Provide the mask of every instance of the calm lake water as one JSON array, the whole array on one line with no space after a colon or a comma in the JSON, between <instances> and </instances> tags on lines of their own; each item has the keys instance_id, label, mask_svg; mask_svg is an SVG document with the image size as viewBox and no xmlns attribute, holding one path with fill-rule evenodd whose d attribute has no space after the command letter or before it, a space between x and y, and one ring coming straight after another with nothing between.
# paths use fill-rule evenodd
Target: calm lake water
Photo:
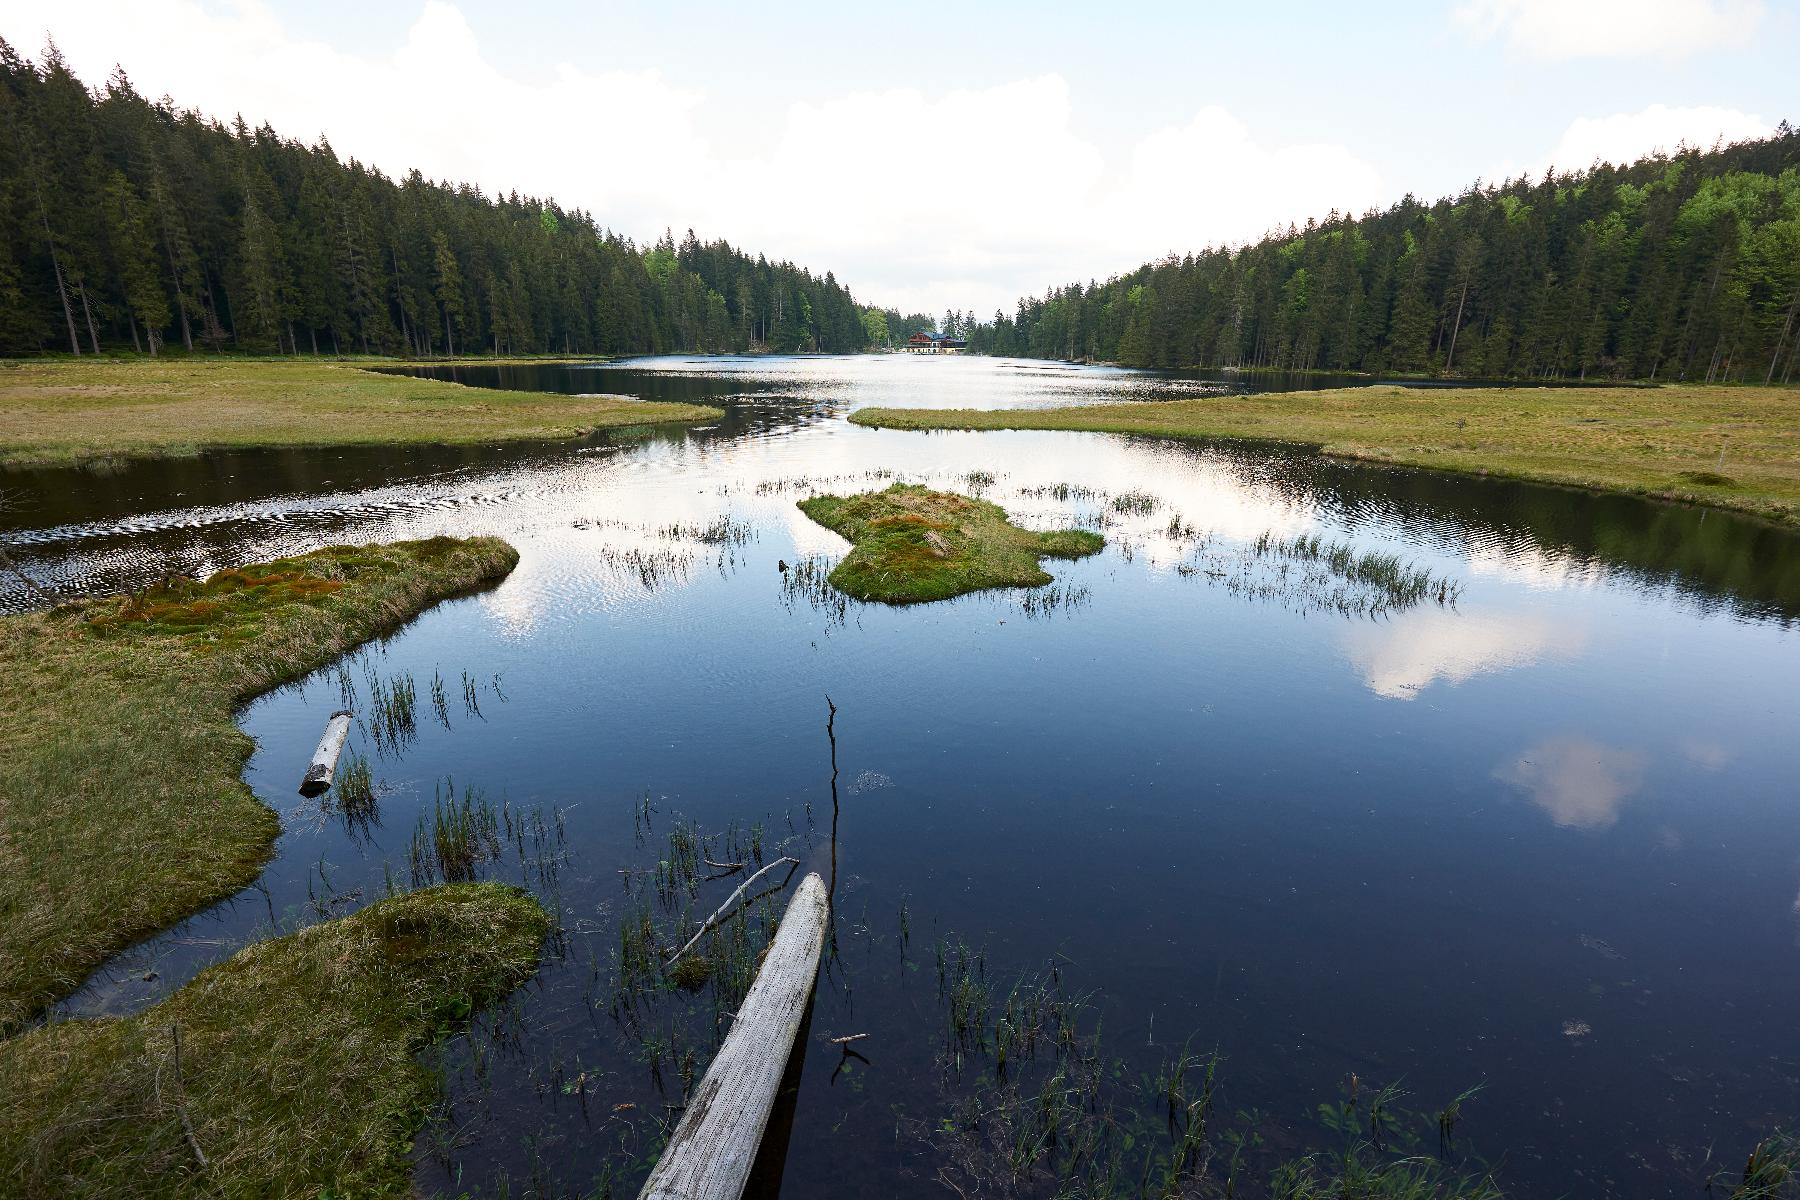
<instances>
[{"instance_id":1,"label":"calm lake water","mask_svg":"<svg viewBox=\"0 0 1800 1200\"><path fill-rule=\"evenodd\" d=\"M1514 1195L1690 1196L1800 1110L1800 719L1800 540L1748 521L1621 498L1330 462L1300 451L1052 433L924 434L858 429L841 418L864 403L993 407L1205 395L1238 382L1009 361L883 358L637 360L632 363L455 372L465 382L724 403L717 426L599 436L579 445L230 454L96 471L10 473L7 547L40 584L61 592L117 588L337 542L494 532L519 546L521 565L497 590L442 605L352 660L250 704L241 721L259 742L248 781L285 818L278 856L256 888L126 955L62 1008L64 1016L135 1010L256 937L364 903L408 877L413 831L438 794L480 792L530 826L484 875L528 884L560 908L566 935L516 1001L437 1053L449 1097L419 1142L420 1185L439 1191L633 1192L682 1093L682 1056L702 1069L718 1024L707 994L662 997L621 1015L616 993L621 921L646 902L679 821L698 825L714 858L753 840L834 877L838 942L812 1013L784 1169L787 1196L950 1195L939 1173L968 1186L981 1137L944 1131L944 1117L993 1078L972 1052L959 1078L940 994L939 947L981 950L997 1008L1020 977L1050 977L1084 1001L1121 1104L1182 1048L1221 1054L1219 1122L1263 1138L1246 1162L1342 1144L1318 1106L1397 1082L1431 1153L1438 1109L1472 1086L1450 1154L1496 1164ZM1049 564L1055 584L903 609L840 603L793 581L846 548L794 507L808 493L884 487L893 478L985 494L1029 527L1101 527L1109 547L1091 560ZM356 729L382 797L377 824L347 823L294 789L340 691L411 675L419 690L417 734L396 746ZM1308 534L1397 557L1461 585L1455 601L1371 613L1368 589L1255 548ZM742 877L702 884L691 905L708 913ZM837 817L826 728L827 696L836 704ZM433 676L447 683L443 723L430 713ZM862 1033L854 1059L826 1039Z\"/></svg>"}]
</instances>

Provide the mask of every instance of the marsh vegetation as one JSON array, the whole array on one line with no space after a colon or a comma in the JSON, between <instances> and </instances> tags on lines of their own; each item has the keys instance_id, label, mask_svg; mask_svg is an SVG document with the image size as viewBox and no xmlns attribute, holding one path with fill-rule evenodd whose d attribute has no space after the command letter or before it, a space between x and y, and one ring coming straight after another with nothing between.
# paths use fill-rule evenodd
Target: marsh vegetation
<instances>
[{"instance_id":1,"label":"marsh vegetation","mask_svg":"<svg viewBox=\"0 0 1800 1200\"><path fill-rule=\"evenodd\" d=\"M235 706L323 664L361 641L391 630L442 598L490 585L513 568L517 553L498 539L438 539L381 546L337 547L197 579L173 578L129 595L0 619L0 707L37 716L10 731L0 765L0 928L0 1033L16 1029L45 1004L72 991L106 956L250 882L267 859L279 826L277 815L253 796L241 776L252 742L233 722ZM410 691L386 689L389 721L411 713Z\"/></svg>"},{"instance_id":2,"label":"marsh vegetation","mask_svg":"<svg viewBox=\"0 0 1800 1200\"><path fill-rule=\"evenodd\" d=\"M809 517L853 542L852 551L829 573L830 584L856 599L901 604L943 599L987 588L1037 586L1052 581L1039 565L1041 558L1079 558L1099 552L1105 539L1090 531L1074 529L1033 532L1013 525L1002 508L990 502L898 482L883 491L850 496L819 495L801 501L799 506Z\"/></svg>"},{"instance_id":3,"label":"marsh vegetation","mask_svg":"<svg viewBox=\"0 0 1800 1200\"><path fill-rule=\"evenodd\" d=\"M421 443L460 445L513 441L573 439L601 429L668 422L693 423L718 419L721 409L677 403L643 403L621 398L503 391L371 371L358 364L287 359L86 360L0 363L0 464L12 466L196 454L204 450L292 446L340 446Z\"/></svg>"},{"instance_id":4,"label":"marsh vegetation","mask_svg":"<svg viewBox=\"0 0 1800 1200\"><path fill-rule=\"evenodd\" d=\"M1418 388L1373 386L1246 395L1220 394L1199 399L1011 410L860 408L849 417L857 425L906 430L1070 430L1199 439L1246 439L1307 444L1344 458L1515 478L1659 497L1740 510L1794 525L1800 517L1800 389L1675 386L1656 388Z\"/></svg>"},{"instance_id":5,"label":"marsh vegetation","mask_svg":"<svg viewBox=\"0 0 1800 1200\"><path fill-rule=\"evenodd\" d=\"M117 1020L60 1022L0 1043L0 1181L24 1196L412 1195L409 1145L436 1087L414 1056L423 1046L458 1031L473 1012L512 991L533 973L552 918L537 902L513 888L479 884L436 888L387 898L357 912L244 950L140 1015Z\"/></svg>"}]
</instances>

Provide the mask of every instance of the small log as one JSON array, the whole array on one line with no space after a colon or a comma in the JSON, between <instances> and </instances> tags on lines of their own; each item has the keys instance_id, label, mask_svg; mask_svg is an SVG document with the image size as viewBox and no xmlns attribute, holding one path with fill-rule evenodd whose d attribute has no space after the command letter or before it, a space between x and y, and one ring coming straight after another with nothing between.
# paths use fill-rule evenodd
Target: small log
<instances>
[{"instance_id":1,"label":"small log","mask_svg":"<svg viewBox=\"0 0 1800 1200\"><path fill-rule=\"evenodd\" d=\"M303 796L311 797L323 794L331 788L336 765L347 738L352 716L349 711L338 711L332 715L306 772L299 790Z\"/></svg>"},{"instance_id":2,"label":"small log","mask_svg":"<svg viewBox=\"0 0 1800 1200\"><path fill-rule=\"evenodd\" d=\"M782 919L768 954L721 1048L691 1098L658 1163L639 1194L639 1200L739 1200L749 1176L814 986L828 922L829 904L825 887L817 873L809 873L798 887Z\"/></svg>"}]
</instances>

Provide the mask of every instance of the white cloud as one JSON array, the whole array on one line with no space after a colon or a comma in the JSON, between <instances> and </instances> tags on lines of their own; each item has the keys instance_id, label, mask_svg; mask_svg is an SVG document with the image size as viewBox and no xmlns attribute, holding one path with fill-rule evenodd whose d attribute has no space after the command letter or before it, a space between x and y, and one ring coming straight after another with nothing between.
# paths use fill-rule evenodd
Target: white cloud
<instances>
[{"instance_id":1,"label":"white cloud","mask_svg":"<svg viewBox=\"0 0 1800 1200\"><path fill-rule=\"evenodd\" d=\"M1248 126L1222 107L1207 106L1185 125L1157 130L1138 143L1132 152L1129 172L1110 204L1112 223L1135 246L1131 264L1170 251L1193 250L1205 242L1241 242L1255 239L1275 227L1323 216L1330 210L1359 213L1384 199L1379 173L1344 147L1324 144L1272 147L1260 144Z\"/></svg>"},{"instance_id":2,"label":"white cloud","mask_svg":"<svg viewBox=\"0 0 1800 1200\"><path fill-rule=\"evenodd\" d=\"M948 306L1008 310L1021 292L1123 270L1170 250L1253 238L1270 227L1338 208L1359 210L1383 199L1374 169L1340 146L1273 146L1218 106L1114 149L1079 131L1071 87L1057 74L931 94L907 89L858 91L792 104L765 150L709 134L727 125L718 109L740 98L714 97L655 71L594 70L564 62L522 78L496 69L458 8L443 0L426 0L400 46L345 52L286 25L260 0L242 0L220 13L195 0L91 0L74 16L65 0L8 0L0 32L29 55L52 30L77 74L96 85L121 61L141 91L229 120L235 113L309 142L324 132L338 152L397 175L417 166L426 175L559 200L591 211L602 224L640 239L686 228L836 274L863 299L934 312ZM645 61L654 47L610 46L609 61Z\"/></svg>"},{"instance_id":3,"label":"white cloud","mask_svg":"<svg viewBox=\"0 0 1800 1200\"><path fill-rule=\"evenodd\" d=\"M1529 164L1505 163L1485 176L1492 182L1528 173L1537 177L1552 167L1561 172L1585 170L1597 161L1625 164L1655 153L1673 153L1683 146L1708 148L1721 138L1727 142L1770 136L1774 125L1759 116L1729 108L1711 106L1677 107L1654 104L1638 112L1579 118L1570 124L1550 153Z\"/></svg>"},{"instance_id":4,"label":"white cloud","mask_svg":"<svg viewBox=\"0 0 1800 1200\"><path fill-rule=\"evenodd\" d=\"M1749 41L1763 14L1762 0L1468 0L1455 10L1455 22L1481 40L1502 36L1513 50L1533 57L1554 60L1589 57L1682 57L1711 49L1740 46Z\"/></svg>"}]
</instances>

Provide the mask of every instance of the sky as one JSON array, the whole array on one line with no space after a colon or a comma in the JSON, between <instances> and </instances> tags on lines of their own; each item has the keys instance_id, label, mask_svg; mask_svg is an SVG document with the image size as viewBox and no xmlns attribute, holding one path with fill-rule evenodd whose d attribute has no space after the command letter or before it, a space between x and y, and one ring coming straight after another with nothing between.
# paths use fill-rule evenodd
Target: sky
<instances>
[{"instance_id":1,"label":"sky","mask_svg":"<svg viewBox=\"0 0 1800 1200\"><path fill-rule=\"evenodd\" d=\"M398 175L407 171L555 200L641 242L686 230L835 275L863 301L913 311L972 310L985 316L1054 285L1108 277L1164 255L1248 241L1290 222L1458 193L1476 181L1630 159L1655 149L1765 135L1784 117L1800 123L1800 0L1411 0L1395 3L1002 3L947 6L705 3L617 4L607 0L0 0L0 36L34 58L52 35L77 73L96 87L120 64L142 92L228 120L237 115Z\"/></svg>"}]
</instances>

